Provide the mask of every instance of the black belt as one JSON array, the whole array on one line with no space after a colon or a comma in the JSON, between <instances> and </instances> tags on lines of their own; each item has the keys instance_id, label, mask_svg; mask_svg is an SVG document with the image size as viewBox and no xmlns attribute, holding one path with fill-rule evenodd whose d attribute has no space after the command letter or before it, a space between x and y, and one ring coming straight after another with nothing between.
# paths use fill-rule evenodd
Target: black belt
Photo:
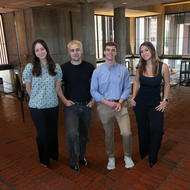
<instances>
[{"instance_id":1,"label":"black belt","mask_svg":"<svg viewBox=\"0 0 190 190\"><path fill-rule=\"evenodd\" d=\"M87 105L89 102L90 101L72 101L77 105Z\"/></svg>"},{"instance_id":2,"label":"black belt","mask_svg":"<svg viewBox=\"0 0 190 190\"><path fill-rule=\"evenodd\" d=\"M119 102L119 100L109 100L115 102Z\"/></svg>"}]
</instances>

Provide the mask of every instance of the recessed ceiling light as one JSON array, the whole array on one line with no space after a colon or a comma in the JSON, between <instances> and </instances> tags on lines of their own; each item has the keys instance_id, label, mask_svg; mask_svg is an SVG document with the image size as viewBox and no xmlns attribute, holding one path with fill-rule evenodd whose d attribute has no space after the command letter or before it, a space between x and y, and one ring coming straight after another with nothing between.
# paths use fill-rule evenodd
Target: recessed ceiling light
<instances>
[{"instance_id":1,"label":"recessed ceiling light","mask_svg":"<svg viewBox=\"0 0 190 190\"><path fill-rule=\"evenodd\" d=\"M125 2L121 4L125 5L128 4L126 3L128 2Z\"/></svg>"},{"instance_id":2,"label":"recessed ceiling light","mask_svg":"<svg viewBox=\"0 0 190 190\"><path fill-rule=\"evenodd\" d=\"M48 4L50 3L46 4L46 6L51 6L53 4Z\"/></svg>"}]
</instances>

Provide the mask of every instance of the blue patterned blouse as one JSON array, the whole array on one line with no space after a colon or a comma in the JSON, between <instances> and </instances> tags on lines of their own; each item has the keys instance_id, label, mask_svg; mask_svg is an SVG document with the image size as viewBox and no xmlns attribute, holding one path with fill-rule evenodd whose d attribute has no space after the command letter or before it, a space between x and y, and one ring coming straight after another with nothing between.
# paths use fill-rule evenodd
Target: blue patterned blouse
<instances>
[{"instance_id":1,"label":"blue patterned blouse","mask_svg":"<svg viewBox=\"0 0 190 190\"><path fill-rule=\"evenodd\" d=\"M55 72L57 72L58 73L54 76L51 76L48 72L48 64L45 68L43 64L41 64L42 71L42 75L38 77L33 76L32 71L33 66L30 62L29 64L27 64L23 72L23 78L25 82L31 82L31 93L29 103L29 107L32 108L44 109L45 108L52 108L58 106L58 99L55 86L55 83L62 80L62 72L59 64L56 64Z\"/></svg>"}]
</instances>

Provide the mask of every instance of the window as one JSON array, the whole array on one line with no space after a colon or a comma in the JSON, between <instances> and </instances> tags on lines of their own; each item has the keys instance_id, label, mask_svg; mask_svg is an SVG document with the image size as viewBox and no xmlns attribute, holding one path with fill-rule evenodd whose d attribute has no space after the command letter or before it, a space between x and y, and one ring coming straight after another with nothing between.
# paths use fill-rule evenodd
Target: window
<instances>
[{"instance_id":1,"label":"window","mask_svg":"<svg viewBox=\"0 0 190 190\"><path fill-rule=\"evenodd\" d=\"M153 16L149 17L144 17L136 18L136 50L136 54L139 54L139 48L141 44L145 41L150 41L156 48L157 42L157 18L156 16Z\"/></svg>"},{"instance_id":2,"label":"window","mask_svg":"<svg viewBox=\"0 0 190 190\"><path fill-rule=\"evenodd\" d=\"M189 55L190 53L190 13L177 13L179 14L175 14L167 15L165 17L165 29L164 48L164 54L167 55Z\"/></svg>"},{"instance_id":3,"label":"window","mask_svg":"<svg viewBox=\"0 0 190 190\"><path fill-rule=\"evenodd\" d=\"M0 64L8 64L8 60L6 47L4 33L3 25L2 21L2 17L0 14Z\"/></svg>"},{"instance_id":4,"label":"window","mask_svg":"<svg viewBox=\"0 0 190 190\"><path fill-rule=\"evenodd\" d=\"M95 15L95 32L96 50L96 58L103 58L104 55L103 54L104 44L109 41L114 41L114 30L113 17L109 16L105 16Z\"/></svg>"}]
</instances>

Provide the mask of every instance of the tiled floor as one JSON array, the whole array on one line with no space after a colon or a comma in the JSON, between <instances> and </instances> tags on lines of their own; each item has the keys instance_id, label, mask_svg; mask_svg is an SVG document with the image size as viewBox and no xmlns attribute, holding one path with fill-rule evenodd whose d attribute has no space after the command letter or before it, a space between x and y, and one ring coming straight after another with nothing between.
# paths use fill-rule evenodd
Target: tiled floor
<instances>
[{"instance_id":1,"label":"tiled floor","mask_svg":"<svg viewBox=\"0 0 190 190\"><path fill-rule=\"evenodd\" d=\"M133 135L133 158L135 163L135 167L129 170L124 168L122 145L121 138L118 127L115 128L116 169L110 172L106 170L107 158L105 151L104 138L104 132L95 109L93 113L93 119L90 134L90 141L87 148L87 153L86 157L88 161L88 167L81 167L81 172L77 173L69 168L69 159L65 141L65 131L62 107L60 109L59 133L60 155L59 162L51 161L51 168L45 168L39 164L36 144L35 140L36 132L29 114L26 103L24 103L25 113L25 122L22 121L20 105L19 100L4 96L0 96L0 175L0 190L62 190L105 190L124 190L128 189L141 190L186 190L190 189L190 87L180 87L176 86L171 89L170 100L165 116L165 132L162 145L159 154L159 162L153 168L149 168L147 158L141 161L138 151L138 147L137 128L133 111L130 107L129 110Z\"/></svg>"}]
</instances>

